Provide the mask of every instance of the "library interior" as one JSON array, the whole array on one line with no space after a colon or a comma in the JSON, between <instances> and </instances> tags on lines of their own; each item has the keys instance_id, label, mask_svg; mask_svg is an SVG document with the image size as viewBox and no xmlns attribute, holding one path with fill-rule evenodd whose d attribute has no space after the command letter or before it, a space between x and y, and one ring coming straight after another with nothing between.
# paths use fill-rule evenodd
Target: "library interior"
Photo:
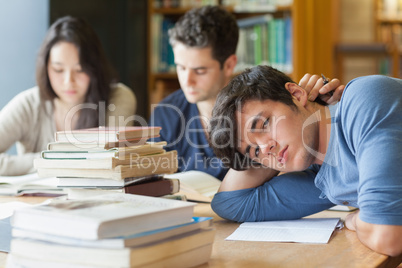
<instances>
[{"instance_id":1,"label":"library interior","mask_svg":"<svg viewBox=\"0 0 402 268\"><path fill-rule=\"evenodd\" d=\"M0 88L3 98L0 103L0 140L13 140L13 144L0 146L0 267L294 267L402 267L402 254L394 256L377 252L364 244L357 233L346 228L347 217L360 211L347 203L331 206L298 219L243 223L224 218L211 207L215 194L219 191L223 177L210 173L208 168L181 169L201 162L183 159L182 150L188 153L209 152L215 158L204 122L198 119L200 129L187 128L180 138L191 140L191 132L202 132L203 138L197 152L171 143L166 137L179 140L163 133L163 127L151 124L144 126L152 117L158 103L181 89L183 82L178 77L178 67L169 32L183 16L193 9L208 6L217 6L226 11L236 20L239 36L235 55L237 60L231 78L256 65L269 65L285 74L299 84L306 73L336 81L334 91L358 77L378 75L402 79L402 0L88 0L39 0L33 4L28 0L19 0L0 3L0 31L7 41L0 47ZM95 32L118 81L117 87L130 91L128 95L119 97L134 106L135 114L126 114L117 108L106 112L115 116L103 125L101 115L95 125L83 125L85 129L58 128L55 111L50 117L53 126L49 136L46 129L31 131L47 137L31 146L23 144L34 140L17 137L3 139L2 134L13 130L22 118L8 118L15 97L38 85L37 81L41 44L50 37L45 33L65 15L83 19ZM57 43L78 43L79 66L92 72L92 66L85 66L84 44L63 38L50 45L49 51L57 47ZM28 157L18 159L22 146L34 149ZM111 127L110 121L121 123L121 118L134 121L124 126ZM8 166L25 174L3 172ZM52 53L48 51L46 67L50 69ZM49 70L46 84L55 87ZM38 114L33 104L27 113ZM41 99L36 105L49 108ZM332 225L318 221L333 219ZM88 75L91 85L96 75ZM40 120L26 125L43 124ZM175 128L173 121L164 123ZM15 127L4 126L15 121ZM18 160L25 169L18 168Z\"/></svg>"}]
</instances>

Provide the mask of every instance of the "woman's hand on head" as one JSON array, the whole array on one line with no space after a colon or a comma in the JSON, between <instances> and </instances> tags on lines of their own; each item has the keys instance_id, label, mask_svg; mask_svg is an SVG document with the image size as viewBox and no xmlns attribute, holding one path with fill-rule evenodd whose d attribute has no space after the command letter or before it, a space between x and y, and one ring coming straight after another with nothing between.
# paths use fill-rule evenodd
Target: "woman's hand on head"
<instances>
[{"instance_id":1,"label":"woman's hand on head","mask_svg":"<svg viewBox=\"0 0 402 268\"><path fill-rule=\"evenodd\" d=\"M307 73L302 78L299 83L300 86L305 89L309 96L309 101L314 101L318 97L328 104L334 104L338 102L341 98L345 85L342 85L339 79L331 79L328 83L324 85L324 82L322 77L318 75L312 75ZM332 96L328 93L332 91L333 92Z\"/></svg>"}]
</instances>

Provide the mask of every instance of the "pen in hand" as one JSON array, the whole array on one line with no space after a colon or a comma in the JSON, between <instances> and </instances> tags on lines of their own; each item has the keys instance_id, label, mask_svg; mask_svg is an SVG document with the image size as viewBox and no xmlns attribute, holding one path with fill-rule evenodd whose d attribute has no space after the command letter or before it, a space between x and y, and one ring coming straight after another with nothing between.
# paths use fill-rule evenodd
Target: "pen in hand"
<instances>
[{"instance_id":1,"label":"pen in hand","mask_svg":"<svg viewBox=\"0 0 402 268\"><path fill-rule=\"evenodd\" d=\"M323 84L325 85L329 83L331 81L322 74L321 75L323 79ZM327 93L326 94L330 96L333 96L333 92L334 94L333 90L331 91L330 91Z\"/></svg>"}]
</instances>

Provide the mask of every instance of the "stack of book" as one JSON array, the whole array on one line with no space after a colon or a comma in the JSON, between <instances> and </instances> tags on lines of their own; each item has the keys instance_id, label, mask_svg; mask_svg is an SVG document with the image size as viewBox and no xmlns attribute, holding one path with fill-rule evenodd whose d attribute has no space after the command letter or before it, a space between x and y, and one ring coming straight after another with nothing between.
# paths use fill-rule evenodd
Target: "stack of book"
<instances>
[{"instance_id":1,"label":"stack of book","mask_svg":"<svg viewBox=\"0 0 402 268\"><path fill-rule=\"evenodd\" d=\"M148 139L159 135L160 127L140 127L108 128L104 127L69 131L55 132L55 142L48 143L48 150L42 152L40 159L34 159L34 165L40 177L58 177L58 187L66 188L70 199L91 195L104 194L105 190L152 196L161 196L175 193L179 191L179 179L165 179L163 174L169 174L178 170L177 151L166 152L163 148L166 142L150 143Z\"/></svg>"},{"instance_id":2,"label":"stack of book","mask_svg":"<svg viewBox=\"0 0 402 268\"><path fill-rule=\"evenodd\" d=\"M195 203L152 197L119 193L105 194L101 197L93 197L76 200L54 200L47 204L22 208L15 211L11 221L12 227L12 235L11 248L7 260L7 267L135 267L189 267L199 265L208 261L211 253L215 232L212 225L212 218L198 217L193 217L193 208Z\"/></svg>"}]
</instances>

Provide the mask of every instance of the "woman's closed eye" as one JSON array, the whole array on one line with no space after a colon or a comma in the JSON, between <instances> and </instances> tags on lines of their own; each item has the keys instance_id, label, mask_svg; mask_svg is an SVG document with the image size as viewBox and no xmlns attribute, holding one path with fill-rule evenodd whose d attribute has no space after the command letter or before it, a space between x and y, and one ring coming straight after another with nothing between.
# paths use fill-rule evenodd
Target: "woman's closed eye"
<instances>
[{"instance_id":1,"label":"woman's closed eye","mask_svg":"<svg viewBox=\"0 0 402 268\"><path fill-rule=\"evenodd\" d=\"M62 73L63 71L63 69L53 68L53 71L57 73Z\"/></svg>"}]
</instances>

